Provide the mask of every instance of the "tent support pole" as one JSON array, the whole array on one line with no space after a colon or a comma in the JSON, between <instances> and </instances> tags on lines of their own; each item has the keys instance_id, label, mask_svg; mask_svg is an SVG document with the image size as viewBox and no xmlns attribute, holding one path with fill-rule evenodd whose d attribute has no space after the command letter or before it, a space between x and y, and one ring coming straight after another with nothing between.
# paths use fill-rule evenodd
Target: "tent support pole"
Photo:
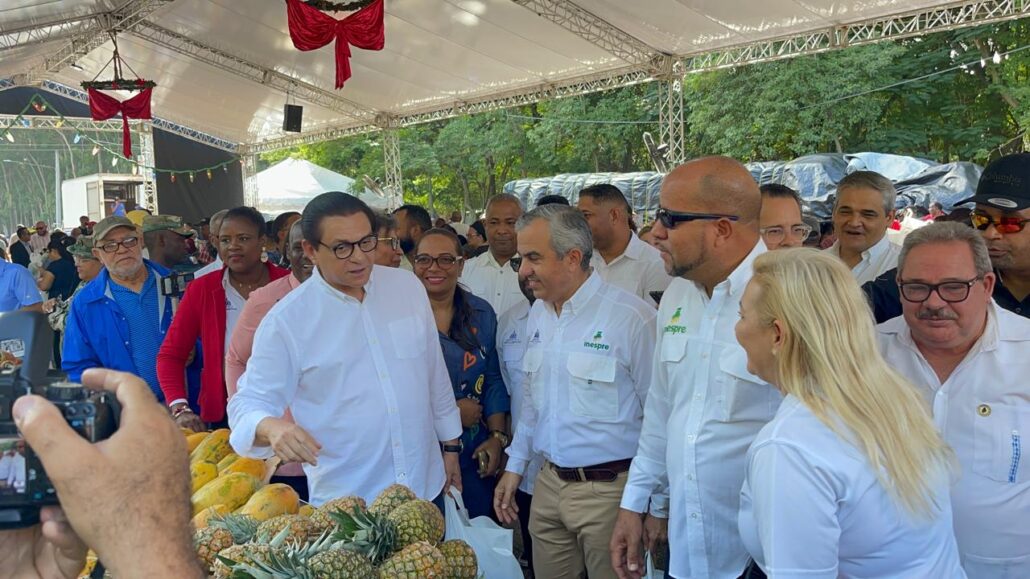
<instances>
[{"instance_id":1,"label":"tent support pole","mask_svg":"<svg viewBox=\"0 0 1030 579\"><path fill-rule=\"evenodd\" d=\"M153 168L156 164L152 122L148 120L142 120L139 124L140 146L139 159L137 166L143 179L142 186L142 205L147 208L155 214L159 214L159 203Z\"/></svg>"},{"instance_id":2,"label":"tent support pole","mask_svg":"<svg viewBox=\"0 0 1030 579\"><path fill-rule=\"evenodd\" d=\"M384 160L385 184L384 190L387 194L388 207L391 211L404 203L403 196L403 180L402 176L400 146L398 128L383 128L382 137Z\"/></svg>"},{"instance_id":3,"label":"tent support pole","mask_svg":"<svg viewBox=\"0 0 1030 579\"><path fill-rule=\"evenodd\" d=\"M671 169L685 162L684 111L684 107L682 86L683 74L681 64L668 57L665 68L666 72L658 78L659 98L659 113L661 132L661 142L668 145L666 159Z\"/></svg>"},{"instance_id":4,"label":"tent support pole","mask_svg":"<svg viewBox=\"0 0 1030 579\"><path fill-rule=\"evenodd\" d=\"M243 181L244 195L244 205L251 207L256 207L258 203L258 195L255 177L257 173L257 155L251 154L246 154L241 159L241 173Z\"/></svg>"}]
</instances>

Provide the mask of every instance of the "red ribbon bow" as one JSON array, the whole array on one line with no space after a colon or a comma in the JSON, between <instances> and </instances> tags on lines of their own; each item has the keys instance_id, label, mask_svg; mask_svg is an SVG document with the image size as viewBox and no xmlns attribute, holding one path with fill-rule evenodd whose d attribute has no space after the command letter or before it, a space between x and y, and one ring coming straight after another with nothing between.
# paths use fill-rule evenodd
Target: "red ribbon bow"
<instances>
[{"instance_id":1,"label":"red ribbon bow","mask_svg":"<svg viewBox=\"0 0 1030 579\"><path fill-rule=\"evenodd\" d=\"M123 102L89 87L87 91L92 120L107 120L121 113L123 120L123 153L126 158L132 157L130 132L128 118L143 119L151 119L151 88L144 89L138 94Z\"/></svg>"},{"instance_id":2,"label":"red ribbon bow","mask_svg":"<svg viewBox=\"0 0 1030 579\"><path fill-rule=\"evenodd\" d=\"M384 23L384 0L377 0L340 21L299 0L286 0L288 11L288 26L294 46L301 51L308 51L320 48L335 40L336 66L336 75L335 88L340 89L351 76L351 70L349 62L351 55L350 45L367 50L381 50L385 44Z\"/></svg>"}]
</instances>

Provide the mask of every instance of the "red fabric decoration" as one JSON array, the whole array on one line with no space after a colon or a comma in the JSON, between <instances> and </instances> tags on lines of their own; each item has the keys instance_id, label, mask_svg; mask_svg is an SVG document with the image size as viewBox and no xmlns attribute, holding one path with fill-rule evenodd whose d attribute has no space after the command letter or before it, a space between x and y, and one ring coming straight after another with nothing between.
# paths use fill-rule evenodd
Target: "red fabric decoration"
<instances>
[{"instance_id":1,"label":"red fabric decoration","mask_svg":"<svg viewBox=\"0 0 1030 579\"><path fill-rule=\"evenodd\" d=\"M152 89L148 88L124 102L118 100L95 89L91 88L87 90L92 120L107 120L121 113L123 118L123 153L126 158L132 157L130 132L128 118L143 119L151 119L151 97Z\"/></svg>"},{"instance_id":2,"label":"red fabric decoration","mask_svg":"<svg viewBox=\"0 0 1030 579\"><path fill-rule=\"evenodd\" d=\"M341 20L336 19L298 0L287 0L289 30L294 46L301 51L308 51L320 48L335 40L336 64L336 75L335 88L339 90L352 75L349 61L351 54L350 45L367 50L381 50L385 44L384 21L384 0L378 0Z\"/></svg>"}]
</instances>

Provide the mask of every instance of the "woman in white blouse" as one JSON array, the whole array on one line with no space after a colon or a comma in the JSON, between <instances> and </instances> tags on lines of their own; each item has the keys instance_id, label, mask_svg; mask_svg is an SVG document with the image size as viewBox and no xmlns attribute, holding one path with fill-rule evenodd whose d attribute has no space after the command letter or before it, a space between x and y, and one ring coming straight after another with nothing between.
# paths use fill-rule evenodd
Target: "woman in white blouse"
<instances>
[{"instance_id":1,"label":"woman in white blouse","mask_svg":"<svg viewBox=\"0 0 1030 579\"><path fill-rule=\"evenodd\" d=\"M765 253L754 262L754 275L742 297L736 335L747 354L748 370L779 388L785 397L773 420L762 429L748 451L748 470L741 494L739 524L742 540L754 560L751 577L761 577L760 571L774 578L925 578L946 579L966 577L959 564L948 489L953 455L936 430L916 389L886 365L876 346L873 320L863 296L851 273L838 259L808 248Z\"/></svg>"}]
</instances>

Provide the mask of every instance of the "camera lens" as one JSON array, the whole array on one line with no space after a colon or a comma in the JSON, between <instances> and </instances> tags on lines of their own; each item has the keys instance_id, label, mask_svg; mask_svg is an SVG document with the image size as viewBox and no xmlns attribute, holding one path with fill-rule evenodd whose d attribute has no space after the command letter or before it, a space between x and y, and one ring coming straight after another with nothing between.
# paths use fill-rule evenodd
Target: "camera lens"
<instances>
[{"instance_id":1,"label":"camera lens","mask_svg":"<svg viewBox=\"0 0 1030 579\"><path fill-rule=\"evenodd\" d=\"M55 382L46 386L46 398L52 401L72 401L86 398L84 390L80 384L69 382Z\"/></svg>"}]
</instances>

